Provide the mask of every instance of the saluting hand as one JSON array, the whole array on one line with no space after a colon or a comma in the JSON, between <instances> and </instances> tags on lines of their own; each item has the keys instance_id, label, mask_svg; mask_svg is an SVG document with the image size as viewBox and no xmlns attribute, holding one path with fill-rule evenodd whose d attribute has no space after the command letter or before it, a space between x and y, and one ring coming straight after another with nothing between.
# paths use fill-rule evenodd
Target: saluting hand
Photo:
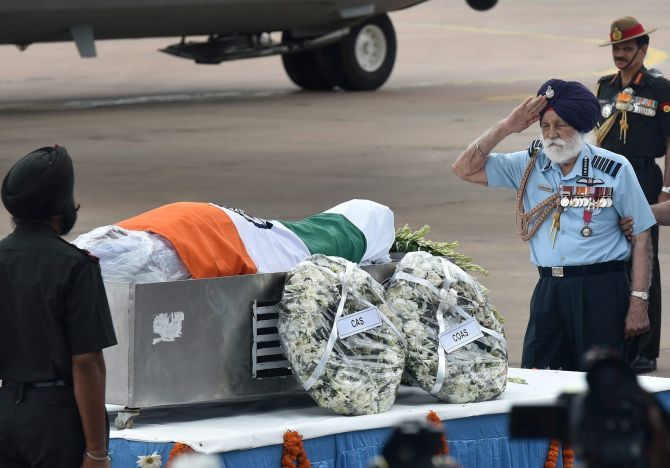
<instances>
[{"instance_id":1,"label":"saluting hand","mask_svg":"<svg viewBox=\"0 0 670 468\"><path fill-rule=\"evenodd\" d=\"M631 296L629 307L625 321L624 339L631 338L649 331L650 325L647 309L648 309L648 302L637 297Z\"/></svg>"},{"instance_id":2,"label":"saluting hand","mask_svg":"<svg viewBox=\"0 0 670 468\"><path fill-rule=\"evenodd\" d=\"M504 120L504 124L510 133L517 133L521 132L540 120L540 113L547 103L546 97L543 95L535 97L528 97L507 116Z\"/></svg>"}]
</instances>

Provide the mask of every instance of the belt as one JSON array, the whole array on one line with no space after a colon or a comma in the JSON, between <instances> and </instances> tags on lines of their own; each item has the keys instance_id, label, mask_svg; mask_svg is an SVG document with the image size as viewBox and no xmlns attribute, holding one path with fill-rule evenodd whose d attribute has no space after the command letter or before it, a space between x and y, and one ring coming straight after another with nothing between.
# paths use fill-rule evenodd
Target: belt
<instances>
[{"instance_id":1,"label":"belt","mask_svg":"<svg viewBox=\"0 0 670 468\"><path fill-rule=\"evenodd\" d=\"M40 382L22 382L6 381L2 381L2 387L9 386L22 386L26 388L38 388L55 387L59 387L70 386L69 383L62 379L57 380Z\"/></svg>"},{"instance_id":2,"label":"belt","mask_svg":"<svg viewBox=\"0 0 670 468\"><path fill-rule=\"evenodd\" d=\"M646 169L654 166L655 164L655 159L653 158L634 158L629 160L634 169L640 170L642 169Z\"/></svg>"},{"instance_id":3,"label":"belt","mask_svg":"<svg viewBox=\"0 0 670 468\"><path fill-rule=\"evenodd\" d=\"M60 387L70 386L70 383L62 379L39 382L26 382L2 381L2 388L12 388L16 405L20 404L24 398L24 393L26 388L37 388Z\"/></svg>"},{"instance_id":4,"label":"belt","mask_svg":"<svg viewBox=\"0 0 670 468\"><path fill-rule=\"evenodd\" d=\"M541 277L555 277L559 278L564 277L574 277L600 274L609 272L624 271L626 268L626 261L610 261L608 262L580 266L538 267L538 271Z\"/></svg>"}]
</instances>

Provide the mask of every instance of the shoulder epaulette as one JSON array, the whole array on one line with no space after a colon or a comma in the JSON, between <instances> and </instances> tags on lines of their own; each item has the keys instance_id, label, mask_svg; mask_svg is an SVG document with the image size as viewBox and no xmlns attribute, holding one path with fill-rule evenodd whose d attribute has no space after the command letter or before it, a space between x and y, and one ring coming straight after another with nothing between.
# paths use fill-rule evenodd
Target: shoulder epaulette
<instances>
[{"instance_id":1,"label":"shoulder epaulette","mask_svg":"<svg viewBox=\"0 0 670 468\"><path fill-rule=\"evenodd\" d=\"M652 77L655 78L663 77L664 76L662 72L660 70L653 68L647 70L647 74Z\"/></svg>"},{"instance_id":2,"label":"shoulder epaulette","mask_svg":"<svg viewBox=\"0 0 670 468\"><path fill-rule=\"evenodd\" d=\"M87 258L94 262L95 263L99 263L99 258L91 253L91 252L85 249L80 248L74 244L69 242L62 238L60 238L60 240L69 246L82 254Z\"/></svg>"},{"instance_id":3,"label":"shoulder epaulette","mask_svg":"<svg viewBox=\"0 0 670 468\"><path fill-rule=\"evenodd\" d=\"M657 93L658 97L662 102L666 97L670 95L670 81L666 78L659 72L655 74L650 73L650 70L647 70L647 74L645 76L647 85L653 89ZM653 69L652 70L657 72L657 70Z\"/></svg>"},{"instance_id":4,"label":"shoulder epaulette","mask_svg":"<svg viewBox=\"0 0 670 468\"><path fill-rule=\"evenodd\" d=\"M617 75L615 74L611 74L609 75L603 76L599 78L598 83L600 83L606 81L610 81Z\"/></svg>"},{"instance_id":5,"label":"shoulder epaulette","mask_svg":"<svg viewBox=\"0 0 670 468\"><path fill-rule=\"evenodd\" d=\"M597 155L592 158L592 167L608 174L613 177L616 177L618 173L621 168L622 164L615 161L606 157Z\"/></svg>"},{"instance_id":6,"label":"shoulder epaulette","mask_svg":"<svg viewBox=\"0 0 670 468\"><path fill-rule=\"evenodd\" d=\"M99 264L100 260L99 257L98 257L94 255L89 251L87 250L83 250L83 251L94 263Z\"/></svg>"},{"instance_id":7,"label":"shoulder epaulette","mask_svg":"<svg viewBox=\"0 0 670 468\"><path fill-rule=\"evenodd\" d=\"M540 152L543 148L543 144L542 140L538 139L536 139L532 141L527 150L530 157L531 157L535 154Z\"/></svg>"},{"instance_id":8,"label":"shoulder epaulette","mask_svg":"<svg viewBox=\"0 0 670 468\"><path fill-rule=\"evenodd\" d=\"M537 155L542 151L543 147L543 143L541 139L536 139L532 141L527 150L529 158L532 158ZM542 170L547 170L551 164L551 160L547 160L547 162L544 166Z\"/></svg>"}]
</instances>

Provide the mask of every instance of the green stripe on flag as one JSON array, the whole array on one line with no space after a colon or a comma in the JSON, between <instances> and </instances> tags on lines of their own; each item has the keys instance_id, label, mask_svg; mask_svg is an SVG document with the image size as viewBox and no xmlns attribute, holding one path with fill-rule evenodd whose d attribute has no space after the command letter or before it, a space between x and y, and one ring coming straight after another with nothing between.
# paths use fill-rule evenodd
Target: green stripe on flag
<instances>
[{"instance_id":1,"label":"green stripe on flag","mask_svg":"<svg viewBox=\"0 0 670 468\"><path fill-rule=\"evenodd\" d=\"M333 213L321 213L297 222L279 221L290 230L304 242L311 254L319 253L331 256L338 256L357 263L362 259L367 247L367 243L364 234L350 221L344 215Z\"/></svg>"}]
</instances>

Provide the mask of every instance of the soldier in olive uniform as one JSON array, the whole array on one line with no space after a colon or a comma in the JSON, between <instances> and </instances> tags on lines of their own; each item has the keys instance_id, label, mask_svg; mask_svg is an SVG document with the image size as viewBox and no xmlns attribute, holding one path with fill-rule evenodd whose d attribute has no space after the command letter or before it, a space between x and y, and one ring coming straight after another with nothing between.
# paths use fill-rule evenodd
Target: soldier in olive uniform
<instances>
[{"instance_id":1,"label":"soldier in olive uniform","mask_svg":"<svg viewBox=\"0 0 670 468\"><path fill-rule=\"evenodd\" d=\"M105 365L101 349L116 344L109 308L97 259L62 239L75 225L78 210L73 197L74 175L72 162L64 147L44 147L20 159L8 172L2 184L1 195L3 204L11 214L16 229L0 242L0 424L0 464L2 468L109 467L105 402Z\"/></svg>"},{"instance_id":2,"label":"soldier in olive uniform","mask_svg":"<svg viewBox=\"0 0 670 468\"><path fill-rule=\"evenodd\" d=\"M601 147L626 157L632 165L649 204L670 200L670 82L656 70L644 68L644 60L648 50L649 36L655 29L646 30L635 18L625 17L612 22L610 40L600 46L611 45L614 63L619 73L599 78L597 95L601 108L601 118L597 132L598 142ZM650 331L629 343L628 354L632 368L638 372L649 372L656 369L656 360L659 355L661 320L661 294L658 249L659 229L655 225L651 230L654 254L652 283L647 294L649 305ZM665 179L654 159L665 157Z\"/></svg>"}]
</instances>

